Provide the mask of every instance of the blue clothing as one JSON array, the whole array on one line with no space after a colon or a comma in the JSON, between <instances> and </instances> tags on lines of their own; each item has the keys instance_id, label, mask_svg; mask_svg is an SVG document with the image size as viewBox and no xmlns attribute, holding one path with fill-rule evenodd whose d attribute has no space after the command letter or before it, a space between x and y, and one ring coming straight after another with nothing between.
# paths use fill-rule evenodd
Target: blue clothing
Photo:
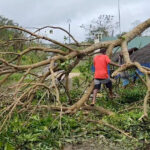
<instances>
[{"instance_id":1,"label":"blue clothing","mask_svg":"<svg viewBox=\"0 0 150 150\"><path fill-rule=\"evenodd\" d=\"M122 78L120 74L115 77L115 79L121 78L122 82L122 86L125 86L129 84L129 79L127 79L130 77L136 80L137 79L139 78L135 73L133 74L128 76L128 78L127 78ZM141 66L144 66L150 68L150 63L145 63L141 64ZM136 72L140 75L143 76L144 74L137 69L136 68ZM94 72L95 72L94 64L93 66L92 64L91 71ZM110 77L110 67L108 64L108 73Z\"/></svg>"},{"instance_id":2,"label":"blue clothing","mask_svg":"<svg viewBox=\"0 0 150 150\"><path fill-rule=\"evenodd\" d=\"M124 78L120 79L122 80L122 86L125 86L129 84L129 80Z\"/></svg>"},{"instance_id":3,"label":"blue clothing","mask_svg":"<svg viewBox=\"0 0 150 150\"><path fill-rule=\"evenodd\" d=\"M150 68L150 63L145 63L141 64L141 66L144 66ZM136 72L140 75L145 75L137 69L136 68Z\"/></svg>"}]
</instances>

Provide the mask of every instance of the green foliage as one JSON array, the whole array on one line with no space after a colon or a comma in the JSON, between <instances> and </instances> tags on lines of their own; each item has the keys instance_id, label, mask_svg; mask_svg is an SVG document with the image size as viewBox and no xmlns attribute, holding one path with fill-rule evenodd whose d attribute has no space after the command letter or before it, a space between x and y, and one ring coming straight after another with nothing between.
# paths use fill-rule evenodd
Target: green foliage
<instances>
[{"instance_id":1,"label":"green foliage","mask_svg":"<svg viewBox=\"0 0 150 150\"><path fill-rule=\"evenodd\" d=\"M130 103L143 99L146 93L146 88L143 86L138 85L138 86L133 87L129 87L125 89L121 89L119 92L120 97L121 95L120 102L123 103Z\"/></svg>"},{"instance_id":2,"label":"green foliage","mask_svg":"<svg viewBox=\"0 0 150 150\"><path fill-rule=\"evenodd\" d=\"M123 40L126 40L126 37L124 36L119 37Z\"/></svg>"},{"instance_id":3,"label":"green foliage","mask_svg":"<svg viewBox=\"0 0 150 150\"><path fill-rule=\"evenodd\" d=\"M24 65L29 65L35 63L36 63L45 59L46 59L46 56L48 55L38 52L31 52L26 55L23 55L22 57L21 64Z\"/></svg>"},{"instance_id":4,"label":"green foliage","mask_svg":"<svg viewBox=\"0 0 150 150\"><path fill-rule=\"evenodd\" d=\"M82 120L81 122L78 120L70 116L62 116L61 121L61 125L60 123L59 114L54 117L50 114L41 118L39 114L34 115L30 117L30 121L26 122L25 119L24 115L20 116L16 114L12 120L11 121L6 131L5 130L1 133L0 138L1 143L0 144L1 148L10 147L8 148L12 147L12 149L34 149L41 149L45 150L46 146L48 149L48 147L52 149L55 148L60 148L65 141L67 142L72 141L70 137L81 133L81 132L85 130L83 127ZM76 117L79 115L81 116L78 119L83 115L78 113Z\"/></svg>"},{"instance_id":5,"label":"green foliage","mask_svg":"<svg viewBox=\"0 0 150 150\"><path fill-rule=\"evenodd\" d=\"M120 103L117 101L121 100L119 99L110 100L109 95L108 97L108 93L103 92L102 95L102 97L98 97L97 100L97 105L105 108L113 111L116 112L118 109L119 108L121 107Z\"/></svg>"},{"instance_id":6,"label":"green foliage","mask_svg":"<svg viewBox=\"0 0 150 150\"><path fill-rule=\"evenodd\" d=\"M118 129L122 129L126 132L130 132L132 136L140 140L146 141L144 140L150 140L150 128L149 123L150 125L150 120L146 122L144 122L142 123L141 121L137 120L141 117L142 113L141 111L135 109L135 110L128 112L127 112L123 114L117 114L113 116L105 117L105 120L116 127L120 128Z\"/></svg>"},{"instance_id":7,"label":"green foliage","mask_svg":"<svg viewBox=\"0 0 150 150\"><path fill-rule=\"evenodd\" d=\"M9 77L9 81L19 81L21 79L22 75L23 74L16 73L18 74L13 74L13 75Z\"/></svg>"},{"instance_id":8,"label":"green foliage","mask_svg":"<svg viewBox=\"0 0 150 150\"><path fill-rule=\"evenodd\" d=\"M90 58L87 58L87 60L83 62L81 63L83 64L81 64L77 67L78 69L81 73L83 77L89 81L93 78L92 71L91 73L91 68L93 61L92 57L88 57Z\"/></svg>"},{"instance_id":9,"label":"green foliage","mask_svg":"<svg viewBox=\"0 0 150 150\"><path fill-rule=\"evenodd\" d=\"M130 141L124 136L118 132L108 127L101 124L95 123L90 123L85 120L96 120L101 118L95 114L90 113L85 116L82 111L78 111L75 115L63 115L61 119L59 113L54 114L44 114L44 115L37 113L31 116L29 121L26 119L27 115L25 114L20 115L16 113L10 121L9 125L6 130L3 130L0 136L0 145L1 149L7 148L7 147L20 150L24 149L28 149L30 150L34 149L41 150L49 149L53 150L60 149L66 143L81 142L82 140L94 138L96 139L99 135L103 135L116 143L120 142L132 149L138 144L142 145L142 143L137 143ZM113 125L118 128L130 133L133 136L142 141L149 140L150 136L150 129L149 122L141 123L143 122L137 121L142 114L142 112L138 110L133 111L127 112L122 114L118 114L111 116L103 117L103 120Z\"/></svg>"},{"instance_id":10,"label":"green foliage","mask_svg":"<svg viewBox=\"0 0 150 150\"><path fill-rule=\"evenodd\" d=\"M23 75L20 73L14 73L16 74L12 74L7 80L7 83L8 85L15 82L19 81ZM32 75L27 75L27 76L24 81L26 82L30 82L32 80L30 79L34 79L32 78L33 76ZM0 76L0 80L2 80L4 77L5 76Z\"/></svg>"},{"instance_id":11,"label":"green foliage","mask_svg":"<svg viewBox=\"0 0 150 150\"><path fill-rule=\"evenodd\" d=\"M73 80L73 87L80 87L80 77L74 77Z\"/></svg>"},{"instance_id":12,"label":"green foliage","mask_svg":"<svg viewBox=\"0 0 150 150\"><path fill-rule=\"evenodd\" d=\"M67 103L68 102L68 98L66 94L61 94L60 97L60 101L63 103Z\"/></svg>"},{"instance_id":13,"label":"green foliage","mask_svg":"<svg viewBox=\"0 0 150 150\"><path fill-rule=\"evenodd\" d=\"M138 110L134 110L136 111L127 112L123 114L117 114L113 116L108 117L104 117L107 118L107 121L112 124L119 127L119 128L123 128L124 130L128 130L128 127L133 124L138 124L139 122L138 120L142 114L143 113L138 111Z\"/></svg>"},{"instance_id":14,"label":"green foliage","mask_svg":"<svg viewBox=\"0 0 150 150\"><path fill-rule=\"evenodd\" d=\"M3 43L3 41L7 41L12 40L18 38L23 38L25 36L21 31L13 29L2 29L0 33L0 39ZM23 44L26 42L21 41L17 41L15 42L14 40L13 44L10 44L13 46L8 47L10 46L7 46L8 50L12 51L16 51L15 52L19 49L22 50L23 48ZM18 26L18 24L17 24L12 20L9 19L2 16L0 16L0 26L9 25L14 26ZM3 46L2 46L1 45L0 50L1 48L3 52L4 48Z\"/></svg>"},{"instance_id":15,"label":"green foliage","mask_svg":"<svg viewBox=\"0 0 150 150\"><path fill-rule=\"evenodd\" d=\"M60 49L65 52L69 51L68 50L67 48L61 47Z\"/></svg>"},{"instance_id":16,"label":"green foliage","mask_svg":"<svg viewBox=\"0 0 150 150\"><path fill-rule=\"evenodd\" d=\"M82 90L78 88L79 89L73 90L70 91L70 96L72 100L78 100L80 98L82 91Z\"/></svg>"},{"instance_id":17,"label":"green foliage","mask_svg":"<svg viewBox=\"0 0 150 150\"><path fill-rule=\"evenodd\" d=\"M40 100L42 98L44 91L40 89L38 90L37 90L35 95L35 99Z\"/></svg>"},{"instance_id":18,"label":"green foliage","mask_svg":"<svg viewBox=\"0 0 150 150\"><path fill-rule=\"evenodd\" d=\"M69 64L70 66L71 60L67 59L69 60L64 61L63 63L59 62L59 65L60 69L66 70L67 72L68 68Z\"/></svg>"},{"instance_id":19,"label":"green foliage","mask_svg":"<svg viewBox=\"0 0 150 150\"><path fill-rule=\"evenodd\" d=\"M22 74L16 73L17 74L13 74L8 78L7 82L8 86L9 84L20 80L22 76ZM0 81L4 79L4 76L0 76Z\"/></svg>"},{"instance_id":20,"label":"green foliage","mask_svg":"<svg viewBox=\"0 0 150 150\"><path fill-rule=\"evenodd\" d=\"M122 33L117 35L117 37L123 40L127 40L126 39L124 35L128 32L124 32Z\"/></svg>"}]
</instances>

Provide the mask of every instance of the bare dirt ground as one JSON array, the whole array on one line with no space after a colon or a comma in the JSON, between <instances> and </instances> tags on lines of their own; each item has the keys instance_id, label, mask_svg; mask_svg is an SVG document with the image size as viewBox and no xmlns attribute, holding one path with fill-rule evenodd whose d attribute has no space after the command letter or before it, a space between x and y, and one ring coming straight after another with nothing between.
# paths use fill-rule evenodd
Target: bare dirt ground
<instances>
[{"instance_id":1,"label":"bare dirt ground","mask_svg":"<svg viewBox=\"0 0 150 150\"><path fill-rule=\"evenodd\" d=\"M80 76L80 73L70 73L69 76L69 78L71 78L75 77Z\"/></svg>"},{"instance_id":2,"label":"bare dirt ground","mask_svg":"<svg viewBox=\"0 0 150 150\"><path fill-rule=\"evenodd\" d=\"M121 143L116 142L112 142L112 141L105 138L104 136L100 135L100 136L96 138L90 139L79 144L69 144L64 147L63 150L135 150L136 148L135 149L133 148L126 147L126 145Z\"/></svg>"}]
</instances>

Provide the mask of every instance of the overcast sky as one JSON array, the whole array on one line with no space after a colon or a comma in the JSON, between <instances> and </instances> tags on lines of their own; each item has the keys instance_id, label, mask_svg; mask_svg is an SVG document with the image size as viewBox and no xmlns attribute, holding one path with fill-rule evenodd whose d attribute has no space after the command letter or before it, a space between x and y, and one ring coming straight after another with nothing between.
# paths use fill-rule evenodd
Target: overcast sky
<instances>
[{"instance_id":1,"label":"overcast sky","mask_svg":"<svg viewBox=\"0 0 150 150\"><path fill-rule=\"evenodd\" d=\"M33 27L40 27L50 25L60 26L68 30L68 25L67 20L71 18L71 32L75 38L81 41L85 39L85 31L79 27L83 24L89 24L92 19L96 19L99 15L104 14L113 15L118 22L118 0L0 0L0 15L12 19L20 25L26 28ZM150 0L120 0L121 27L121 31L128 31L131 27L131 23L137 20L143 21L150 18ZM58 32L54 31L54 34L50 36L55 39L62 41L64 34L62 33L58 35ZM44 34L49 36L47 31L47 33Z\"/></svg>"}]
</instances>

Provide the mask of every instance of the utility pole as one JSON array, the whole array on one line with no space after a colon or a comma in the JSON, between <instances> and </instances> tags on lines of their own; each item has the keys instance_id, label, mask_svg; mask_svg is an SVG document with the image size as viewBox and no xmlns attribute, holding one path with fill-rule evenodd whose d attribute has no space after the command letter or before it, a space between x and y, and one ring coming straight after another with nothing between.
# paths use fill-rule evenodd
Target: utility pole
<instances>
[{"instance_id":1,"label":"utility pole","mask_svg":"<svg viewBox=\"0 0 150 150\"><path fill-rule=\"evenodd\" d=\"M121 22L120 18L121 20L120 13L120 0L118 0L118 12L119 24L119 30L121 36Z\"/></svg>"},{"instance_id":2,"label":"utility pole","mask_svg":"<svg viewBox=\"0 0 150 150\"><path fill-rule=\"evenodd\" d=\"M70 27L71 19L68 19L67 21L68 25L68 29L69 27L68 31L69 29L69 33L70 34ZM68 40L69 40L69 45L71 42L70 37L71 36L69 35Z\"/></svg>"}]
</instances>

